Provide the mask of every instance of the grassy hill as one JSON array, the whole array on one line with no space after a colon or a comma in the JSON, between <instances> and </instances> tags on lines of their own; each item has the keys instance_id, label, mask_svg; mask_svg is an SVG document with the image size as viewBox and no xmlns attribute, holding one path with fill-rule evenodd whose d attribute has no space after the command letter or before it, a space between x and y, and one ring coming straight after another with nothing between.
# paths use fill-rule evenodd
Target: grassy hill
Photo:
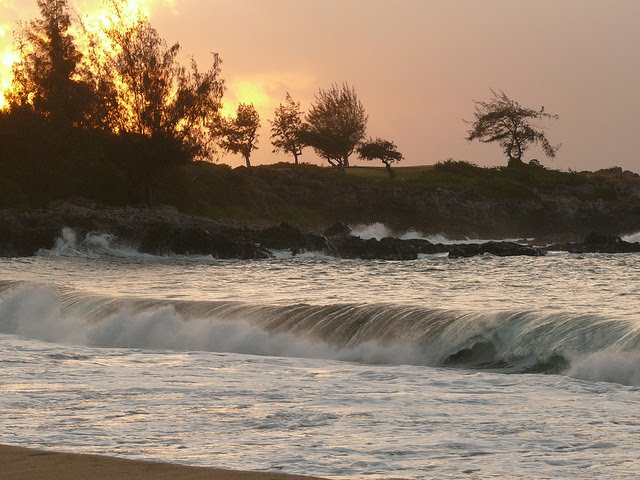
<instances>
[{"instance_id":1,"label":"grassy hill","mask_svg":"<svg viewBox=\"0 0 640 480\"><path fill-rule=\"evenodd\" d=\"M446 233L459 236L534 235L558 233L583 233L594 230L622 232L640 230L640 175L616 168L594 172L564 172L528 164L506 168L482 168L468 163L450 161L430 166L398 167L396 178L390 179L383 168L357 167L342 170L305 164L297 166L285 163L248 168L198 162L177 166L164 166L145 179L129 174L126 168L117 168L89 151L85 159L52 159L51 164L34 177L33 171L6 161L2 166L4 174L0 179L0 208L42 208L52 201L82 198L86 201L118 206L141 204L149 198L142 184L151 184L153 203L174 206L181 211L236 225L264 226L282 222L317 231L338 220L353 223L382 222L398 230L418 229L427 233Z\"/></svg>"}]
</instances>

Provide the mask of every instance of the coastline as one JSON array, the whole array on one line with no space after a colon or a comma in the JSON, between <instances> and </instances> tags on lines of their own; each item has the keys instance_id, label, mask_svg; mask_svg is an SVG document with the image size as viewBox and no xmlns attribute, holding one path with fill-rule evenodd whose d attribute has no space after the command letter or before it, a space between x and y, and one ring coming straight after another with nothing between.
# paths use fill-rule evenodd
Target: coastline
<instances>
[{"instance_id":1,"label":"coastline","mask_svg":"<svg viewBox=\"0 0 640 480\"><path fill-rule=\"evenodd\" d=\"M304 252L320 252L331 257L352 259L415 260L418 256L448 253L449 258L469 257L486 254L501 256L544 256L548 250L576 253L623 253L640 252L640 243L625 242L616 234L591 233L584 238L577 235L555 235L518 242L508 241L474 241L452 244L433 243L424 238L404 239L394 237L380 239L364 239L353 235L350 226L339 221L323 232L304 231L290 224L253 227L225 224L209 219L181 213L175 207L112 207L82 206L64 202L45 209L29 211L0 210L0 257L27 257L36 255L41 250L61 250L85 246L103 248L113 251L122 248L156 256L179 255L198 255L221 259L262 259L274 257L274 252L289 251L293 255Z\"/></svg>"},{"instance_id":2,"label":"coastline","mask_svg":"<svg viewBox=\"0 0 640 480\"><path fill-rule=\"evenodd\" d=\"M143 480L147 479L160 480L317 480L323 480L318 477L313 477L278 473L238 471L135 460L104 456L64 453L4 445L0 445L0 479L34 480L38 479L57 480L82 480L90 478L94 480L129 479Z\"/></svg>"}]
</instances>

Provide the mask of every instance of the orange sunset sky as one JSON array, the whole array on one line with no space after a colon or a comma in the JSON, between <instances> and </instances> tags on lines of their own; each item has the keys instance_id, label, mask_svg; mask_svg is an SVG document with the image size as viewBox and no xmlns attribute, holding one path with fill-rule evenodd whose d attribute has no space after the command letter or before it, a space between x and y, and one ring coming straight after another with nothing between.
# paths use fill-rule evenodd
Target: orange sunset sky
<instances>
[{"instance_id":1,"label":"orange sunset sky","mask_svg":"<svg viewBox=\"0 0 640 480\"><path fill-rule=\"evenodd\" d=\"M319 88L344 80L355 87L369 115L369 135L392 139L406 156L405 165L430 164L451 157L484 165L498 165L506 163L497 145L469 144L464 139L467 127L461 120L473 118L473 99L488 99L491 88L500 89L526 106L559 114L561 119L547 125L551 141L564 143L555 160L542 162L555 168L596 169L617 165L640 172L640 56L636 53L640 42L640 0L134 0L169 43L179 40L185 54L193 54L203 69L214 51L224 59L222 77L226 80L225 111L232 112L238 101L253 102L262 116L261 147L252 157L253 163L271 163L288 158L272 155L267 121L288 90L306 109ZM10 81L12 31L17 21L37 16L36 0L0 0L0 83ZM84 15L100 16L103 0L70 0L69 4ZM227 155L220 161L240 166L241 158ZM308 148L301 160L320 162ZM544 159L541 152L531 150L524 157Z\"/></svg>"}]
</instances>

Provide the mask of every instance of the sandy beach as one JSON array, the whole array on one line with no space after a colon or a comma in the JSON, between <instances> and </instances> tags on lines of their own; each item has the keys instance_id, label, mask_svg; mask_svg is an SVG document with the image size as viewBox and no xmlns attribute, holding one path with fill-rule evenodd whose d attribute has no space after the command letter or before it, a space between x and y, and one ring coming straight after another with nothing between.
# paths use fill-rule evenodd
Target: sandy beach
<instances>
[{"instance_id":1,"label":"sandy beach","mask_svg":"<svg viewBox=\"0 0 640 480\"><path fill-rule=\"evenodd\" d=\"M150 479L157 480L312 480L314 477L271 473L233 471L220 469L195 467L171 464L137 461L102 456L70 454L0 445L0 480L110 480L114 479L127 480L131 479L142 480Z\"/></svg>"}]
</instances>

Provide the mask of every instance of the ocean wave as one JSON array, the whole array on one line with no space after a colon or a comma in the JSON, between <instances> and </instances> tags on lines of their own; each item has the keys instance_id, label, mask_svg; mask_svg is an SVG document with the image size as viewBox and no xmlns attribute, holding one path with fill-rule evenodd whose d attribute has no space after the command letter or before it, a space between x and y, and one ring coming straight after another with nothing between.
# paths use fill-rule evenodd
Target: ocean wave
<instances>
[{"instance_id":1,"label":"ocean wave","mask_svg":"<svg viewBox=\"0 0 640 480\"><path fill-rule=\"evenodd\" d=\"M640 386L640 327L625 321L607 319L593 315L531 312L468 312L389 304L279 305L254 305L236 302L176 301L135 298L109 298L48 286L26 283L0 282L0 333L15 335L51 342L101 347L226 352L259 355L319 358L378 364L403 364L470 368L518 373L562 373L592 381L611 381Z\"/></svg>"}]
</instances>

